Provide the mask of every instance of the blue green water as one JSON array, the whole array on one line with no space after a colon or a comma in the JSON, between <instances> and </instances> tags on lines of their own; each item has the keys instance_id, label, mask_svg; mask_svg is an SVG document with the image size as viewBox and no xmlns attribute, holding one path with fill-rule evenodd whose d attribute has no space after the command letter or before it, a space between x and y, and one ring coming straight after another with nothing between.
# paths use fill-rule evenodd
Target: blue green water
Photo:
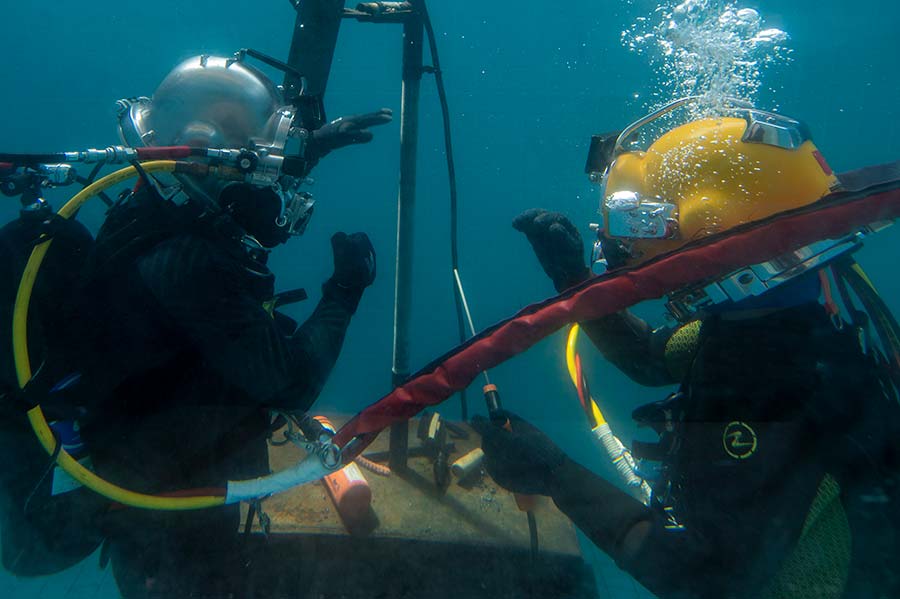
<instances>
[{"instance_id":1,"label":"blue green water","mask_svg":"<svg viewBox=\"0 0 900 599\"><path fill-rule=\"evenodd\" d=\"M460 262L476 325L485 326L553 292L525 241L508 223L522 209L538 206L566 212L588 238L587 223L594 219L597 193L581 172L590 134L619 129L646 112L645 100L659 80L645 60L621 46L619 35L639 17L652 14L655 1L610 2L575 0L564 3L431 1L430 10L438 38L452 118L460 194ZM117 144L113 102L120 97L149 94L179 60L202 53L227 55L244 46L284 57L290 40L294 12L287 2L273 0L128 3L104 1L75 4L9 2L3 8L4 31L0 39L3 91L0 101L0 148L4 151L56 151ZM900 158L900 86L897 76L899 7L885 0L860 3L798 0L740 4L758 9L768 25L789 33L793 60L768 74L757 102L762 109L777 104L781 112L807 121L819 148L837 172ZM352 412L389 391L390 379L399 125L395 122L377 130L375 142L336 153L315 169L316 214L305 236L275 251L272 264L281 288L305 286L316 300L319 285L331 272L329 237L336 230L368 232L379 255L378 279L365 297L348 334L345 349L318 406ZM456 344L456 325L449 268L447 185L439 107L432 80L426 76L422 86L411 349L411 365L415 369ZM566 378L561 336L556 335L492 373L509 407L540 425L575 457L606 473L607 467L591 442ZM349 22L343 24L326 100L330 117L390 107L399 115L400 29ZM598 357L586 360L594 389L623 437L630 437L629 413L635 405L661 397L663 390L640 389ZM859 257L895 312L900 310L900 284L894 257L900 249L900 231L888 230L870 241ZM612 589L630 585L604 564L597 567ZM11 592L42 594L40 587L0 578ZM100 208L86 210L85 221L97 226ZM4 222L14 214L15 200L0 208ZM290 310L297 317L306 316L314 301ZM448 401L444 414L458 417L457 403ZM64 195L47 196L58 205ZM481 409L477 393L472 406Z\"/></svg>"}]
</instances>

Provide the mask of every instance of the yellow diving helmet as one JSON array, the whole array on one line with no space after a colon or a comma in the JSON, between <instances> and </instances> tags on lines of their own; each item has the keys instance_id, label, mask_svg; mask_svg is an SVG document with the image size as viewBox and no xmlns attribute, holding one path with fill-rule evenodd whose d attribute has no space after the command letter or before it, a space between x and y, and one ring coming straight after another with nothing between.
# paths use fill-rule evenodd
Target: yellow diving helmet
<instances>
[{"instance_id":1,"label":"yellow diving helmet","mask_svg":"<svg viewBox=\"0 0 900 599\"><path fill-rule=\"evenodd\" d=\"M608 266L634 266L700 238L814 202L838 187L837 179L811 140L807 128L800 122L774 113L757 110L739 100L732 100L722 116L702 118L666 130L657 137L653 135L667 124L672 110L697 101L697 96L675 101L626 128L614 140L608 135L600 212L603 218L594 252L595 272L602 272ZM588 171L598 180L598 169L590 169L590 161Z\"/></svg>"}]
</instances>

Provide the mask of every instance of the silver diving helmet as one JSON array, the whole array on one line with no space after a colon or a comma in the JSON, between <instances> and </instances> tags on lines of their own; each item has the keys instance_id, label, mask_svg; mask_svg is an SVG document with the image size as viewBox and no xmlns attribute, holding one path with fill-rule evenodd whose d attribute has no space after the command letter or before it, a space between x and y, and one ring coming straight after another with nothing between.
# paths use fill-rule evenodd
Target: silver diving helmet
<instances>
[{"instance_id":1,"label":"silver diving helmet","mask_svg":"<svg viewBox=\"0 0 900 599\"><path fill-rule=\"evenodd\" d=\"M248 150L254 154L254 168L248 174L246 182L259 188L273 188L283 203L276 224L291 234L302 234L311 215L313 203L310 194L298 190L304 178L282 174L286 143L291 136L299 137L302 145L304 132L293 126L296 109L285 102L281 91L265 74L245 62L240 53L235 57L196 56L183 61L166 76L151 98L142 97L119 100L117 104L119 133L123 142L131 147L184 145L194 147L234 150ZM227 183L220 181L186 181L182 181L195 194L199 192L211 199L217 198Z\"/></svg>"}]
</instances>

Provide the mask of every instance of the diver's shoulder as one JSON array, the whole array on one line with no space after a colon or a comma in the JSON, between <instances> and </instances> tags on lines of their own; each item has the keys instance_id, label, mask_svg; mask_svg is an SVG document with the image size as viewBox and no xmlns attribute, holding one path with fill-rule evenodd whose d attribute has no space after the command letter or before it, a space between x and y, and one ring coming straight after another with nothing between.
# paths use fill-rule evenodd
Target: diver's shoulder
<instances>
[{"instance_id":1,"label":"diver's shoulder","mask_svg":"<svg viewBox=\"0 0 900 599\"><path fill-rule=\"evenodd\" d=\"M144 279L171 278L188 280L203 278L221 269L222 264L228 261L228 253L219 245L204 236L188 232L176 234L160 242L141 255L138 260L138 267Z\"/></svg>"}]
</instances>

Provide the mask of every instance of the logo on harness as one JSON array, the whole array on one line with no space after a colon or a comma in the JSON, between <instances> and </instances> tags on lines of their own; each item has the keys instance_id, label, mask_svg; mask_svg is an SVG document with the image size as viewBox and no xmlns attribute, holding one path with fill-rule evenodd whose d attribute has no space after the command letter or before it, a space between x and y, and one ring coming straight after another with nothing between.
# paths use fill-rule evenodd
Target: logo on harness
<instances>
[{"instance_id":1,"label":"logo on harness","mask_svg":"<svg viewBox=\"0 0 900 599\"><path fill-rule=\"evenodd\" d=\"M757 448L757 437L755 432L748 424L738 421L734 421L726 425L723 434L723 446L727 454L736 459L744 459L748 458L754 454Z\"/></svg>"}]
</instances>

